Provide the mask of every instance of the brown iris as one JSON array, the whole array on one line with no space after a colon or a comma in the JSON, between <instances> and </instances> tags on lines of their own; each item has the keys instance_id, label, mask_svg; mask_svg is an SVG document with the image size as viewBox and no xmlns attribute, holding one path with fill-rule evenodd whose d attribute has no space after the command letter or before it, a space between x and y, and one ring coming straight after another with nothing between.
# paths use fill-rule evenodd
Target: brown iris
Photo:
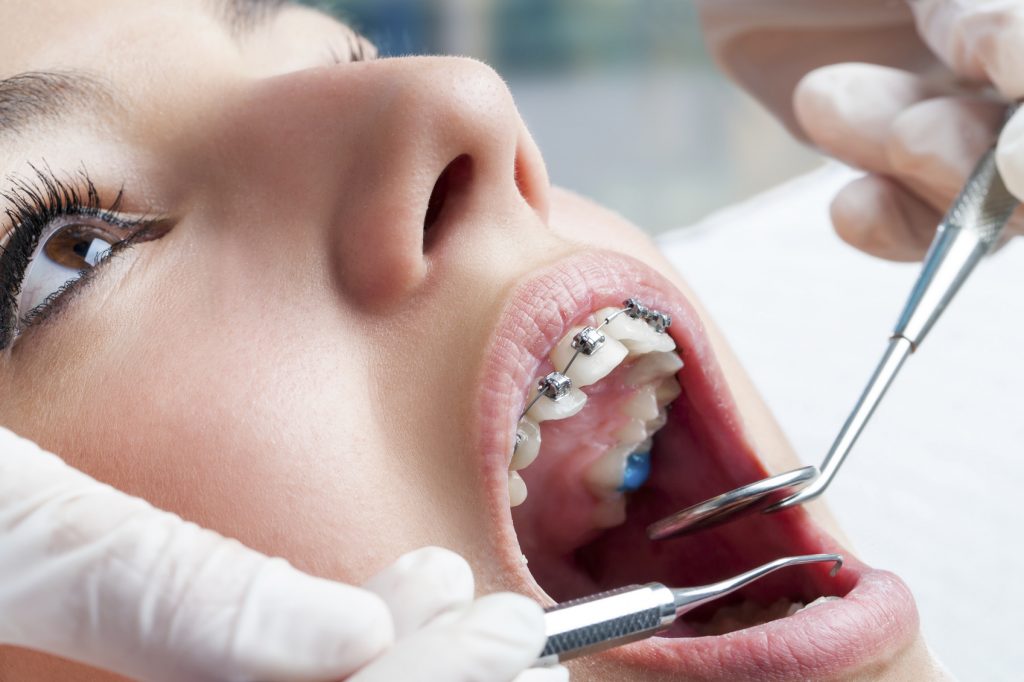
<instances>
[{"instance_id":1,"label":"brown iris","mask_svg":"<svg viewBox=\"0 0 1024 682\"><path fill-rule=\"evenodd\" d=\"M90 225L72 224L62 228L52 235L47 241L44 248L44 252L48 258L57 264L70 269L83 270L91 268L95 263L86 259L95 241L100 240L103 251L107 249L117 240L102 229Z\"/></svg>"}]
</instances>

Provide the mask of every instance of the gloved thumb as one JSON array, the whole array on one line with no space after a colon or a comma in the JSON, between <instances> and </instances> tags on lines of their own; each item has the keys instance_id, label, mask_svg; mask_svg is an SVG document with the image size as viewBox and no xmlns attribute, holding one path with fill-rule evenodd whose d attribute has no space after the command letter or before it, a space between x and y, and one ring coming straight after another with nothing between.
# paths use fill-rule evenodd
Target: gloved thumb
<instances>
[{"instance_id":1,"label":"gloved thumb","mask_svg":"<svg viewBox=\"0 0 1024 682\"><path fill-rule=\"evenodd\" d=\"M518 679L550 682L567 679L567 672L561 667L523 672L538 656L545 641L543 612L539 605L526 597L505 593L483 596L461 610L447 612L422 628L397 642L389 652L352 677L349 682L389 682L393 680L412 682L443 680L447 682L508 682L522 673L527 676Z\"/></svg>"},{"instance_id":2,"label":"gloved thumb","mask_svg":"<svg viewBox=\"0 0 1024 682\"><path fill-rule=\"evenodd\" d=\"M381 597L391 611L396 639L400 639L414 632L444 613L464 608L474 599L474 578L470 566L460 555L441 547L425 547L407 553L366 582L363 587Z\"/></svg>"},{"instance_id":3,"label":"gloved thumb","mask_svg":"<svg viewBox=\"0 0 1024 682\"><path fill-rule=\"evenodd\" d=\"M345 677L381 653L393 640L393 624L386 604L372 592L302 574L283 560L270 558L91 479L30 442L0 428L0 643L41 650L136 678L164 682L216 680L327 680Z\"/></svg>"}]
</instances>

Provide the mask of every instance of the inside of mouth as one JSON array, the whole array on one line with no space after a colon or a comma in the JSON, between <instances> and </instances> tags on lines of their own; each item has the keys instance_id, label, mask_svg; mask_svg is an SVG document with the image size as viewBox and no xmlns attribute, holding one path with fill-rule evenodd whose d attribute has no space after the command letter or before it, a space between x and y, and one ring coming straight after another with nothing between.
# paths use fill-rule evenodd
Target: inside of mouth
<instances>
[{"instance_id":1,"label":"inside of mouth","mask_svg":"<svg viewBox=\"0 0 1024 682\"><path fill-rule=\"evenodd\" d=\"M583 410L568 419L541 423L541 452L533 464L520 472L530 492L526 502L513 510L513 520L522 550L534 579L554 600L559 602L626 585L657 581L672 587L696 586L721 580L780 557L827 551L832 543L811 524L802 510L743 516L721 526L666 540L649 541L646 526L678 510L767 475L763 466L745 446L722 401L714 381L709 381L695 357L682 348L684 367L676 374L683 392L671 403L666 424L654 435L649 479L636 491L625 493L625 521L603 528L593 513L601 504L582 481L583 462L595 459L595 450L608 447L608 434L622 420L621 407L634 390L617 378L629 368L620 367L596 385L583 388L589 398ZM685 615L664 635L680 637L722 634L794 614L804 606L846 594L854 586L850 575L829 576L827 565L806 565L779 571L740 590Z\"/></svg>"}]
</instances>

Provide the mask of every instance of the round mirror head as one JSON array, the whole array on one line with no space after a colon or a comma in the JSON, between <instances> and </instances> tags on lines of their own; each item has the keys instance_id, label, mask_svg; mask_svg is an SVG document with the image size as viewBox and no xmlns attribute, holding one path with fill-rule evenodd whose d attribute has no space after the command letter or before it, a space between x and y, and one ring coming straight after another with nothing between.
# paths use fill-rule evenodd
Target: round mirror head
<instances>
[{"instance_id":1,"label":"round mirror head","mask_svg":"<svg viewBox=\"0 0 1024 682\"><path fill-rule=\"evenodd\" d=\"M741 514L757 512L801 490L818 476L818 469L814 465L775 475L740 487L679 511L652 524L647 529L648 537L653 540L659 540L719 525Z\"/></svg>"}]
</instances>

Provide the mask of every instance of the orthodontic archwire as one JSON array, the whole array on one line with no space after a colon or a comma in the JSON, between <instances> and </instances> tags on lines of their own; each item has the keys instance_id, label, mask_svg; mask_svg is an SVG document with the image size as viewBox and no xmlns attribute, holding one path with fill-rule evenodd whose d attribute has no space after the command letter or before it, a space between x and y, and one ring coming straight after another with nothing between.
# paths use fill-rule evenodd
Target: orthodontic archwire
<instances>
[{"instance_id":1,"label":"orthodontic archwire","mask_svg":"<svg viewBox=\"0 0 1024 682\"><path fill-rule=\"evenodd\" d=\"M609 315L596 327L586 326L574 335L571 345L575 352L562 371L553 371L537 380L537 394L526 406L519 417L520 421L543 396L557 402L566 396L572 388L572 382L567 373L579 355L591 356L601 349L607 337L600 331L615 319L624 314L632 319L646 321L657 333L665 333L672 323L671 315L647 307L635 298L630 298L623 302L623 308ZM514 451L522 440L523 436L517 427Z\"/></svg>"}]
</instances>

